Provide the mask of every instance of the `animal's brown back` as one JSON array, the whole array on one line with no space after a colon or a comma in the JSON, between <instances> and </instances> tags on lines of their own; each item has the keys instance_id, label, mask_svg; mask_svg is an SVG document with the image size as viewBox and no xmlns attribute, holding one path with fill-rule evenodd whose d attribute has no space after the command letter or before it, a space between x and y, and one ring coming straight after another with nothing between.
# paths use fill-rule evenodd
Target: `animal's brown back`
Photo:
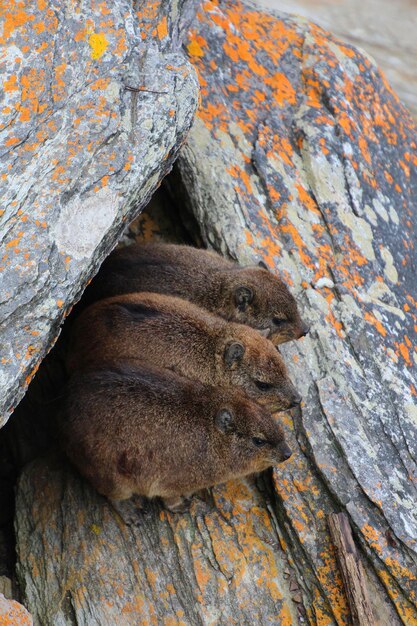
<instances>
[{"instance_id":1,"label":"animal's brown back","mask_svg":"<svg viewBox=\"0 0 417 626\"><path fill-rule=\"evenodd\" d=\"M99 273L87 289L84 297L86 304L90 304L100 299L122 294L143 291L150 291L187 298L197 304L203 304L207 287L207 275L223 269L233 268L238 266L215 253L207 250L194 248L190 246L160 243L138 243L114 251L103 263Z\"/></svg>"},{"instance_id":2,"label":"animal's brown back","mask_svg":"<svg viewBox=\"0 0 417 626\"><path fill-rule=\"evenodd\" d=\"M155 243L151 244L136 244L116 251L104 262L98 275L86 291L83 300L85 305L110 296L143 291L150 291L184 298L231 321L242 323L269 332L275 344L298 338L308 332L308 326L301 320L295 300L284 282L267 270L258 266L242 267L210 251L172 244Z\"/></svg>"},{"instance_id":3,"label":"animal's brown back","mask_svg":"<svg viewBox=\"0 0 417 626\"><path fill-rule=\"evenodd\" d=\"M67 362L68 371L100 367L103 362L121 359L134 359L148 363L154 366L168 368L182 375L210 384L241 387L251 397L263 402L272 410L284 410L300 402L300 398L290 380L282 358L271 342L249 327L228 322L182 299L151 293L139 293L120 296L100 301L87 309L76 322L72 334Z\"/></svg>"},{"instance_id":4,"label":"animal's brown back","mask_svg":"<svg viewBox=\"0 0 417 626\"><path fill-rule=\"evenodd\" d=\"M191 374L200 367L202 380L206 379L205 371L213 367L216 341L226 324L224 320L185 300L153 293L138 293L118 296L102 300L87 308L76 321L72 333L67 360L67 367L70 374L74 370L101 366L102 362L120 359L132 359L143 360L158 366L177 369L184 375Z\"/></svg>"}]
</instances>

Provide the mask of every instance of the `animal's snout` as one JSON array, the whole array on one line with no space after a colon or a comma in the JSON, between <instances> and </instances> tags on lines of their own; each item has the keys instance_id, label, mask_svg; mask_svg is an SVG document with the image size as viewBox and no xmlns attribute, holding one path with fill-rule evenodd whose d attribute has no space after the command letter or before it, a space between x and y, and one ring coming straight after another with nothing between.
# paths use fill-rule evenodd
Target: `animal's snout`
<instances>
[{"instance_id":1,"label":"animal's snout","mask_svg":"<svg viewBox=\"0 0 417 626\"><path fill-rule=\"evenodd\" d=\"M310 329L310 326L304 322L302 322L299 336L300 338L305 336L309 333Z\"/></svg>"},{"instance_id":2,"label":"animal's snout","mask_svg":"<svg viewBox=\"0 0 417 626\"><path fill-rule=\"evenodd\" d=\"M300 405L302 400L302 396L296 391L294 391L294 392L290 398L289 403L290 401L289 406L288 408L292 408L296 407Z\"/></svg>"},{"instance_id":3,"label":"animal's snout","mask_svg":"<svg viewBox=\"0 0 417 626\"><path fill-rule=\"evenodd\" d=\"M280 458L282 462L288 460L292 455L292 451L288 445L288 444L284 442L279 445L279 452Z\"/></svg>"}]
</instances>

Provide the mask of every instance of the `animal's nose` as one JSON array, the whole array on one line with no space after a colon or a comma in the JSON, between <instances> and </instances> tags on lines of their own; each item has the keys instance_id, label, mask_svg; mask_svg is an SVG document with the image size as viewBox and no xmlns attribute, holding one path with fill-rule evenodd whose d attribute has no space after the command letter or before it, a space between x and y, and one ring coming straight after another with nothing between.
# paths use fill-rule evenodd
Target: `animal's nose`
<instances>
[{"instance_id":1,"label":"animal's nose","mask_svg":"<svg viewBox=\"0 0 417 626\"><path fill-rule=\"evenodd\" d=\"M299 393L295 391L290 400L289 408L293 408L300 405L301 401L302 401L302 397Z\"/></svg>"},{"instance_id":2,"label":"animal's nose","mask_svg":"<svg viewBox=\"0 0 417 626\"><path fill-rule=\"evenodd\" d=\"M284 461L288 460L292 455L292 451L288 445L285 442L280 444L279 448L281 460Z\"/></svg>"},{"instance_id":3,"label":"animal's nose","mask_svg":"<svg viewBox=\"0 0 417 626\"><path fill-rule=\"evenodd\" d=\"M304 322L302 322L299 336L302 337L306 336L310 330L310 326L308 325Z\"/></svg>"}]
</instances>

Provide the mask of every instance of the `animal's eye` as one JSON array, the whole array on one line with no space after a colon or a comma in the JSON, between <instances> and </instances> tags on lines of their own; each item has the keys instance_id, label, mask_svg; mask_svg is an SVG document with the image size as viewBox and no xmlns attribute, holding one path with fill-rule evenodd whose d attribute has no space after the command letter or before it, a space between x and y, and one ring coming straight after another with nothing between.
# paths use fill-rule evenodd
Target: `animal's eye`
<instances>
[{"instance_id":1,"label":"animal's eye","mask_svg":"<svg viewBox=\"0 0 417 626\"><path fill-rule=\"evenodd\" d=\"M260 447L264 447L262 446L268 445L268 441L264 439L256 437L255 436L252 440L255 446Z\"/></svg>"},{"instance_id":2,"label":"animal's eye","mask_svg":"<svg viewBox=\"0 0 417 626\"><path fill-rule=\"evenodd\" d=\"M273 387L273 385L269 383L258 380L255 380L255 384L259 390L263 391L267 391L272 389Z\"/></svg>"},{"instance_id":3,"label":"animal's eye","mask_svg":"<svg viewBox=\"0 0 417 626\"><path fill-rule=\"evenodd\" d=\"M273 321L274 325L279 327L280 326L284 325L287 321L285 318L273 317Z\"/></svg>"}]
</instances>

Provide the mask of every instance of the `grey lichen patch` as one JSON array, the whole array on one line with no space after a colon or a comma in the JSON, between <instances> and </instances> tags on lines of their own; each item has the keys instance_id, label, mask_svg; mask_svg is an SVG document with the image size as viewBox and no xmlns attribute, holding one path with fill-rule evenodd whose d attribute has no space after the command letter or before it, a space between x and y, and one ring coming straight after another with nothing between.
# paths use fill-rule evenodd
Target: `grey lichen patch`
<instances>
[{"instance_id":1,"label":"grey lichen patch","mask_svg":"<svg viewBox=\"0 0 417 626\"><path fill-rule=\"evenodd\" d=\"M389 219L387 210L385 208L378 198L374 198L373 201L373 205L375 210L380 217L386 222L388 222L388 218Z\"/></svg>"},{"instance_id":2,"label":"grey lichen patch","mask_svg":"<svg viewBox=\"0 0 417 626\"><path fill-rule=\"evenodd\" d=\"M384 273L388 280L393 283L397 283L398 279L398 273L394 265L393 257L389 249L382 245L381 250L381 256L385 264Z\"/></svg>"},{"instance_id":3,"label":"grey lichen patch","mask_svg":"<svg viewBox=\"0 0 417 626\"><path fill-rule=\"evenodd\" d=\"M119 212L122 199L117 193L107 188L103 188L93 194L74 198L64 206L51 234L59 252L77 259L88 258L92 255L113 224Z\"/></svg>"}]
</instances>

